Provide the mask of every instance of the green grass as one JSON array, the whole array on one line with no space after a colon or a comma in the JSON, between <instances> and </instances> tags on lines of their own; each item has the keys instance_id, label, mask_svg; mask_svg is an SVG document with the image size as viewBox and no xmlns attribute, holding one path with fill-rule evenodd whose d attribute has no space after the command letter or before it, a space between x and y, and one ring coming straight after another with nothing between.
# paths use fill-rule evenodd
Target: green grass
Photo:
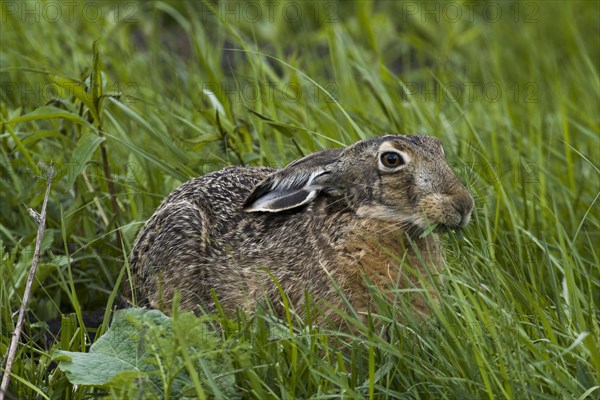
<instances>
[{"instance_id":1,"label":"green grass","mask_svg":"<svg viewBox=\"0 0 600 400\"><path fill-rule=\"evenodd\" d=\"M120 399L141 395L144 389L131 384L118 392L72 384L50 359L54 350L84 351L94 339L84 320L87 313L116 305L126 258L138 230L166 194L187 179L232 164L281 166L305 154L388 132L430 134L441 138L449 161L477 201L473 221L461 235L445 236L447 265L439 304L429 321L414 318L402 295L394 305L381 301L371 325L387 327L385 336L348 316L356 331L352 336L330 331L293 317L277 322L269 311L233 320L219 314L202 319L218 327L211 357L225 360L243 397L276 398L527 398L544 399L597 398L600 392L600 205L600 99L600 10L598 2L479 2L471 12L462 3L372 2L251 3L262 13L260 20L247 3L209 4L181 1L104 3L76 1L73 8L55 1L2 2L0 62L0 186L0 356L6 354L31 261L37 227L26 208L41 209L47 165L54 161L57 171L50 198L42 257L9 389L16 398L88 399L91 393ZM188 369L192 396L219 396L219 387L206 369L192 372L184 330L175 330L176 342L156 346ZM59 336L50 335L47 322L57 318L63 322ZM166 365L159 377L166 386L173 371ZM108 330L107 315L97 334Z\"/></svg>"}]
</instances>

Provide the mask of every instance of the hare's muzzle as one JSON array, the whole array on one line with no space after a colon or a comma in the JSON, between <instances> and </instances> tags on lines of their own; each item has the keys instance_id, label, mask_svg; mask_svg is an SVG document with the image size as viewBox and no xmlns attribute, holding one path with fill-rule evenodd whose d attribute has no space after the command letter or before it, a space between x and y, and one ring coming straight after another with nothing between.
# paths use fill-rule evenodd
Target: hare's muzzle
<instances>
[{"instance_id":1,"label":"hare's muzzle","mask_svg":"<svg viewBox=\"0 0 600 400\"><path fill-rule=\"evenodd\" d=\"M457 223L457 228L462 228L466 226L469 222L471 218L471 214L474 206L474 201L471 195L465 190L465 192L460 198L453 200L452 204L456 211L460 216L460 220L458 224Z\"/></svg>"},{"instance_id":2,"label":"hare's muzzle","mask_svg":"<svg viewBox=\"0 0 600 400\"><path fill-rule=\"evenodd\" d=\"M472 211L474 206L474 201L470 194L465 189L461 193L450 195L437 193L426 196L420 202L420 207L422 215L422 219L429 224L437 224L442 230L449 229L457 229L465 227L470 220Z\"/></svg>"}]
</instances>

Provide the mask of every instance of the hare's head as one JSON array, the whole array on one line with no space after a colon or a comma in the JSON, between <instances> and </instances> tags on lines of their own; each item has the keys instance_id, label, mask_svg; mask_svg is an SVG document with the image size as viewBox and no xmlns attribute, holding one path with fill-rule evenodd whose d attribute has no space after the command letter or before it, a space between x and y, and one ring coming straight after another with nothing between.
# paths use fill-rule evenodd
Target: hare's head
<instances>
[{"instance_id":1,"label":"hare's head","mask_svg":"<svg viewBox=\"0 0 600 400\"><path fill-rule=\"evenodd\" d=\"M389 136L360 141L345 149L329 149L308 156L291 163L285 168L272 174L256 186L243 205L246 212L278 212L303 206L321 196L337 198L361 217L398 223L422 230L433 223L443 228L459 228L465 226L469 221L474 202L471 196L455 175L446 161L439 139L429 136Z\"/></svg>"}]
</instances>

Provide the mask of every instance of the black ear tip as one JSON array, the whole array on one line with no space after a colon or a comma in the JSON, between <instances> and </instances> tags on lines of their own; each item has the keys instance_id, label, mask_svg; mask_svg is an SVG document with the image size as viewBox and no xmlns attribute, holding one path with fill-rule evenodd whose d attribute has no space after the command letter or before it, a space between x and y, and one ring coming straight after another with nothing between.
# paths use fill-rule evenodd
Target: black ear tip
<instances>
[{"instance_id":1,"label":"black ear tip","mask_svg":"<svg viewBox=\"0 0 600 400\"><path fill-rule=\"evenodd\" d=\"M248 213L248 212L252 212L259 211L256 207L256 201L254 201L258 199L253 198L255 199L248 198L242 205L242 211Z\"/></svg>"},{"instance_id":2,"label":"black ear tip","mask_svg":"<svg viewBox=\"0 0 600 400\"><path fill-rule=\"evenodd\" d=\"M244 201L242 204L242 210L246 211L246 210L254 201L254 197L253 199L252 192Z\"/></svg>"},{"instance_id":3,"label":"black ear tip","mask_svg":"<svg viewBox=\"0 0 600 400\"><path fill-rule=\"evenodd\" d=\"M267 178L256 185L249 193L245 199L242 204L242 208L245 210L251 206L258 199L269 192L273 183Z\"/></svg>"},{"instance_id":4,"label":"black ear tip","mask_svg":"<svg viewBox=\"0 0 600 400\"><path fill-rule=\"evenodd\" d=\"M250 196L246 198L242 204L241 209L245 212L251 212L252 210L252 206L255 202L257 198L256 196Z\"/></svg>"}]
</instances>

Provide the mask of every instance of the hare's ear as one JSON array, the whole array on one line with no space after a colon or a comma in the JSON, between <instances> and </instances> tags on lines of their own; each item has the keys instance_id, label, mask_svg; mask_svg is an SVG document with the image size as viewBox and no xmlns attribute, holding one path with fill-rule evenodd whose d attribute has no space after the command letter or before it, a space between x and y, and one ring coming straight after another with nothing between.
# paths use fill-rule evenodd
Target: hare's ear
<instances>
[{"instance_id":1,"label":"hare's ear","mask_svg":"<svg viewBox=\"0 0 600 400\"><path fill-rule=\"evenodd\" d=\"M327 183L331 165L341 153L343 149L330 149L307 156L290 164L284 169L276 172L269 176L257 185L246 199L243 205L244 212L277 212L292 209L308 203L317 197L322 190L330 191L334 189Z\"/></svg>"},{"instance_id":2,"label":"hare's ear","mask_svg":"<svg viewBox=\"0 0 600 400\"><path fill-rule=\"evenodd\" d=\"M308 172L301 172L289 174L284 174L285 170L268 177L256 186L244 202L243 207L244 211L249 212L277 212L287 210L301 206L313 200L324 187L317 183L319 177L328 173L323 170Z\"/></svg>"}]
</instances>

